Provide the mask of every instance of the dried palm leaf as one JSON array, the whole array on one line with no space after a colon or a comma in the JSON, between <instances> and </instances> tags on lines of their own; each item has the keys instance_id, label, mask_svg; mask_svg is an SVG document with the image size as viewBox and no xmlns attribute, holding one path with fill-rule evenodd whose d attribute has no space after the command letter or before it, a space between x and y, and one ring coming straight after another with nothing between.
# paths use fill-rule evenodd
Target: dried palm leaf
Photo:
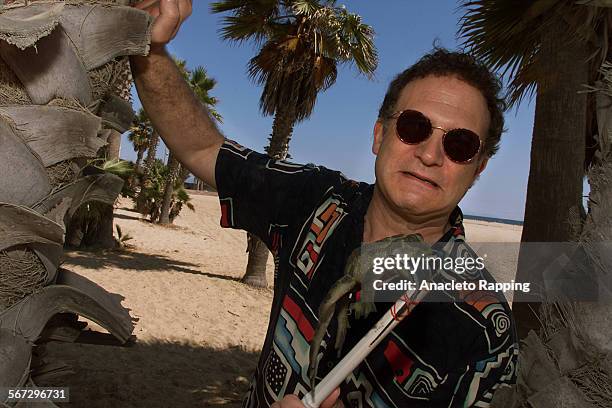
<instances>
[{"instance_id":1,"label":"dried palm leaf","mask_svg":"<svg viewBox=\"0 0 612 408\"><path fill-rule=\"evenodd\" d=\"M87 72L70 39L62 29L55 29L51 34L41 39L36 43L36 47L32 47L22 50L5 42L0 41L0 56L11 68L21 81L34 104L46 104L55 98L76 99L82 106L89 106L93 101L92 91Z\"/></svg>"},{"instance_id":2,"label":"dried palm leaf","mask_svg":"<svg viewBox=\"0 0 612 408\"><path fill-rule=\"evenodd\" d=\"M30 206L49 194L51 187L47 172L40 160L16 134L8 122L0 117L0 159L0 175L2 175L2 183L0 183L0 201Z\"/></svg>"},{"instance_id":3,"label":"dried palm leaf","mask_svg":"<svg viewBox=\"0 0 612 408\"><path fill-rule=\"evenodd\" d=\"M0 202L0 309L8 308L17 301L51 283L55 280L57 269L61 258L64 230L62 226L26 207L12 205Z\"/></svg>"},{"instance_id":4,"label":"dried palm leaf","mask_svg":"<svg viewBox=\"0 0 612 408\"><path fill-rule=\"evenodd\" d=\"M27 207L0 202L0 251L18 245L23 245L35 243L61 247L63 243L64 228L59 224L54 222L31 209Z\"/></svg>"},{"instance_id":5,"label":"dried palm leaf","mask_svg":"<svg viewBox=\"0 0 612 408\"><path fill-rule=\"evenodd\" d=\"M41 159L45 167L78 157L96 157L98 150L106 143L97 136L101 125L101 119L87 112L59 107L47 106L12 106L8 107L0 107L0 114L9 117L14 123L18 134Z\"/></svg>"},{"instance_id":6,"label":"dried palm leaf","mask_svg":"<svg viewBox=\"0 0 612 408\"><path fill-rule=\"evenodd\" d=\"M68 312L78 314L91 320L103 327L122 342L126 342L130 337L133 330L133 324L129 313L112 298L109 293L85 278L75 281L68 277L62 284L50 285L0 313L0 328L9 328L29 341L34 342L38 339L48 321L56 314Z\"/></svg>"},{"instance_id":7,"label":"dried palm leaf","mask_svg":"<svg viewBox=\"0 0 612 408\"><path fill-rule=\"evenodd\" d=\"M71 184L61 188L34 205L33 209L41 214L48 216L56 220L61 219L65 226L66 222L82 204L91 201L96 201L112 205L119 194L123 185L123 180L119 177L109 174L103 174L84 177ZM68 204L67 198L71 199Z\"/></svg>"},{"instance_id":8,"label":"dried palm leaf","mask_svg":"<svg viewBox=\"0 0 612 408\"><path fill-rule=\"evenodd\" d=\"M122 306L121 302L124 298L120 295L110 293L100 286L84 277L78 274L68 270L60 268L58 272L57 284L69 286L79 290L86 294L105 308L109 312L115 316L117 316L123 330L114 330L109 332L114 335L120 340L124 342L130 338L133 327L133 320L127 309Z\"/></svg>"},{"instance_id":9,"label":"dried palm leaf","mask_svg":"<svg viewBox=\"0 0 612 408\"><path fill-rule=\"evenodd\" d=\"M5 10L0 15L0 39L21 49L25 49L32 46L42 38L50 34L59 23L60 15L64 7L64 3L52 3L54 4L36 5L32 5L29 7L22 7Z\"/></svg>"},{"instance_id":10,"label":"dried palm leaf","mask_svg":"<svg viewBox=\"0 0 612 408\"><path fill-rule=\"evenodd\" d=\"M29 376L32 352L32 344L20 336L10 329L0 328L0 350L3 350L0 354L0 383L3 387L14 388L22 387L26 384ZM8 389L4 388L0 388L0 403L5 402L8 396Z\"/></svg>"},{"instance_id":11,"label":"dried palm leaf","mask_svg":"<svg viewBox=\"0 0 612 408\"><path fill-rule=\"evenodd\" d=\"M110 94L102 103L97 113L103 120L104 125L117 131L123 133L129 130L133 124L135 114L130 103L118 96Z\"/></svg>"},{"instance_id":12,"label":"dried palm leaf","mask_svg":"<svg viewBox=\"0 0 612 408\"><path fill-rule=\"evenodd\" d=\"M76 47L81 58L87 70L97 68L119 56L132 55L147 55L149 48L150 32L152 20L147 13L130 7L118 6L110 7L98 4L89 4L87 5L66 5L61 16L61 26Z\"/></svg>"}]
</instances>

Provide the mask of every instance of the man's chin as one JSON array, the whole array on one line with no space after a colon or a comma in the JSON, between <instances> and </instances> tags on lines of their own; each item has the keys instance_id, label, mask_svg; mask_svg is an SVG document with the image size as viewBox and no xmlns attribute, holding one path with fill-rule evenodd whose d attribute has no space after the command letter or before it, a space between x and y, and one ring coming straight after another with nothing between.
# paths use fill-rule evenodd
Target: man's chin
<instances>
[{"instance_id":1,"label":"man's chin","mask_svg":"<svg viewBox=\"0 0 612 408\"><path fill-rule=\"evenodd\" d=\"M391 207L395 208L398 212L421 216L426 214L439 212L441 209L432 207L432 204L437 204L438 200L433 197L415 196L414 194L410 196L402 196L390 197L390 201Z\"/></svg>"}]
</instances>

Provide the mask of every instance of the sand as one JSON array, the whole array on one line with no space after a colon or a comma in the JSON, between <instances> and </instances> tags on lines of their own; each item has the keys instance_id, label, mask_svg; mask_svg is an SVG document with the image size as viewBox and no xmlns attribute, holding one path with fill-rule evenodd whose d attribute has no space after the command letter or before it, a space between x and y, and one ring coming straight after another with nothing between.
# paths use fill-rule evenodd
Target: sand
<instances>
[{"instance_id":1,"label":"sand","mask_svg":"<svg viewBox=\"0 0 612 408\"><path fill-rule=\"evenodd\" d=\"M64 267L79 273L109 290L125 297L123 303L137 320L134 332L135 340L124 346L114 345L102 335L85 336L82 344L51 343L46 348L49 359L66 361L76 372L49 382L45 385L70 386L71 407L174 407L219 406L238 407L247 389L264 340L272 298L272 289L252 289L238 282L246 266L246 240L244 231L222 229L219 225L219 204L215 195L192 194L195 213L185 208L172 227L153 225L140 219L140 215L130 210L129 200L121 200L116 211L115 221L125 234L132 236L131 249L102 253L67 251ZM520 227L470 220L465 223L468 240L472 242L515 242L520 240ZM515 260L510 257L503 261L500 276L511 276ZM272 283L273 264L270 257L268 267L268 283ZM104 331L93 323L90 328L99 332Z\"/></svg>"}]
</instances>

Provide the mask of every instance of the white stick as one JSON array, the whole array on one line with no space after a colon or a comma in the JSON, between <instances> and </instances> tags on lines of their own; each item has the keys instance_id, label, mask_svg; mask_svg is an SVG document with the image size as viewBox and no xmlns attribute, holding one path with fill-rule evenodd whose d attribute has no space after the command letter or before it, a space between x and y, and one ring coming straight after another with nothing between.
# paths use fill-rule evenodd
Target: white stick
<instances>
[{"instance_id":1,"label":"white stick","mask_svg":"<svg viewBox=\"0 0 612 408\"><path fill-rule=\"evenodd\" d=\"M316 386L314 390L314 399L311 391L303 397L301 401L306 408L318 408L321 404L350 374L367 356L397 325L404 318L405 318L424 297L429 292L424 290L420 291L415 290L406 292L394 305L376 324L326 376ZM409 303L406 303L404 299L408 299Z\"/></svg>"}]
</instances>

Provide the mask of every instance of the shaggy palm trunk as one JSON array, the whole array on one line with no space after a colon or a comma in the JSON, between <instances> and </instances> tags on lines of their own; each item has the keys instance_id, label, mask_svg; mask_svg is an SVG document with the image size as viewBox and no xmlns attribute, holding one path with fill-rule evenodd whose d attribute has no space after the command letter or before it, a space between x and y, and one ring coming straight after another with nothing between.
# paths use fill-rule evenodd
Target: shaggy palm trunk
<instances>
[{"instance_id":1,"label":"shaggy palm trunk","mask_svg":"<svg viewBox=\"0 0 612 408\"><path fill-rule=\"evenodd\" d=\"M173 155L172 150L169 153L167 165L169 168L168 176L165 182L164 190L164 194L162 204L160 212L159 224L165 225L171 223L170 216L170 212L174 190L174 186L180 170L180 165Z\"/></svg>"},{"instance_id":2,"label":"shaggy palm trunk","mask_svg":"<svg viewBox=\"0 0 612 408\"><path fill-rule=\"evenodd\" d=\"M612 285L612 262L610 247L612 239L612 158L609 140L602 144L602 138L611 137L612 123L600 123L600 158L589 172L590 191L589 198L589 212L583 224L577 246L585 253L587 262L582 263L590 277L597 281L600 297L599 301L552 303L543 304L539 312L541 324L540 330L530 332L521 345L518 368L517 385L510 388L501 388L495 393L491 408L519 408L528 407L539 408L560 407L607 408L612 406L612 342L610 338L612 309L610 300ZM598 120L612 115L609 98L603 112L598 112Z\"/></svg>"},{"instance_id":3,"label":"shaggy palm trunk","mask_svg":"<svg viewBox=\"0 0 612 408\"><path fill-rule=\"evenodd\" d=\"M544 80L538 83L534 128L532 141L530 170L528 182L522 242L563 242L575 239L569 221L571 214L582 208L582 189L584 169L586 116L587 99L585 93L579 93L588 80L588 46L575 38L570 38L567 24L559 18L550 28L542 42L540 57L545 71ZM524 338L530 330L539 327L537 313L539 305L533 298L527 299L519 295L515 297L513 309L520 337ZM542 283L542 271L532 271L523 251L519 256L517 281L531 281L534 288Z\"/></svg>"},{"instance_id":4,"label":"shaggy palm trunk","mask_svg":"<svg viewBox=\"0 0 612 408\"><path fill-rule=\"evenodd\" d=\"M287 157L289 146L289 142L291 138L296 117L294 108L278 109L275 115L269 146L266 149L267 154L277 160L283 160ZM251 286L260 287L267 287L266 266L269 252L265 244L257 237L251 234L247 234L247 244L248 260L246 272L242 279L243 282Z\"/></svg>"},{"instance_id":5,"label":"shaggy palm trunk","mask_svg":"<svg viewBox=\"0 0 612 408\"><path fill-rule=\"evenodd\" d=\"M111 206L121 190L122 179L107 173L83 174L84 167L107 142L108 129L127 130L133 118L133 112L125 97L124 71L127 55L144 55L148 52L152 19L145 12L111 3L98 7L76 1L61 2L0 1L0 173L3 177L0 183L0 361L0 406L14 406L3 390L30 387L53 380L66 371L66 366L44 355L44 344L49 341L75 341L84 326L75 319L77 314L96 322L123 343L129 339L133 330L132 318L119 299L84 277L61 268L66 230L71 219L84 204L96 201ZM56 406L49 401L44 406Z\"/></svg>"}]
</instances>

